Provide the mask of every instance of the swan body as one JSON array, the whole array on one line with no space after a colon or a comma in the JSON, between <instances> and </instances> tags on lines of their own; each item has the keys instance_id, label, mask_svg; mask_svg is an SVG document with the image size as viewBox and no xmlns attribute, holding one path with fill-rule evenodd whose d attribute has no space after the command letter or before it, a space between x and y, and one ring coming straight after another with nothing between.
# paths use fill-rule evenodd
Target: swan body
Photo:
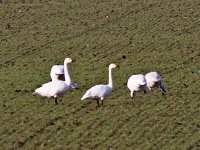
<instances>
[{"instance_id":1,"label":"swan body","mask_svg":"<svg viewBox=\"0 0 200 150\"><path fill-rule=\"evenodd\" d=\"M67 64L72 62L72 59L70 58L66 58L64 62L64 69L65 79L67 80L63 81L59 80L49 82L44 84L40 87L36 89L35 90L34 94L38 94L44 97L48 97L49 98L54 97L55 101L55 104L58 104L57 99L58 96L63 94L70 88L71 84L71 79L68 71Z\"/></svg>"},{"instance_id":2,"label":"swan body","mask_svg":"<svg viewBox=\"0 0 200 150\"><path fill-rule=\"evenodd\" d=\"M140 74L136 74L138 75L133 75L128 79L127 86L131 92L131 97L132 99L134 95L134 91L135 92L143 90L145 95L146 93L146 91L147 83L144 75Z\"/></svg>"},{"instance_id":3,"label":"swan body","mask_svg":"<svg viewBox=\"0 0 200 150\"><path fill-rule=\"evenodd\" d=\"M63 80L64 81L65 80L64 75L64 65L55 65L53 66L52 66L50 74L52 81ZM78 84L73 81L70 82L72 82L71 85L72 88L79 89L79 88Z\"/></svg>"},{"instance_id":4,"label":"swan body","mask_svg":"<svg viewBox=\"0 0 200 150\"><path fill-rule=\"evenodd\" d=\"M115 64L110 64L109 67L109 83L106 85L102 84L98 85L96 85L92 87L88 90L86 92L81 99L81 100L88 99L92 99L97 100L97 104L99 107L99 100L101 100L102 101L102 105L103 105L103 101L106 96L107 96L112 92L113 86L112 77L112 73L111 71L112 69L117 67L117 65Z\"/></svg>"},{"instance_id":5,"label":"swan body","mask_svg":"<svg viewBox=\"0 0 200 150\"><path fill-rule=\"evenodd\" d=\"M101 98L102 101L104 97L109 95L111 93L112 89L113 88L107 85L99 84L101 85L96 85L89 89L84 95L81 99L82 100L86 99L87 98L95 99L96 98Z\"/></svg>"},{"instance_id":6,"label":"swan body","mask_svg":"<svg viewBox=\"0 0 200 150\"><path fill-rule=\"evenodd\" d=\"M69 88L70 86L65 83L66 82L60 81L52 81L54 82L49 82L45 84L42 85L42 87L36 89L35 92L36 93L42 96L50 98L53 97L64 94Z\"/></svg>"},{"instance_id":7,"label":"swan body","mask_svg":"<svg viewBox=\"0 0 200 150\"><path fill-rule=\"evenodd\" d=\"M162 95L165 95L165 91L166 92L164 88L160 74L157 72L150 72L146 74L145 77L147 82L147 86L149 90L153 90L151 89L156 87L160 89L162 93Z\"/></svg>"}]
</instances>

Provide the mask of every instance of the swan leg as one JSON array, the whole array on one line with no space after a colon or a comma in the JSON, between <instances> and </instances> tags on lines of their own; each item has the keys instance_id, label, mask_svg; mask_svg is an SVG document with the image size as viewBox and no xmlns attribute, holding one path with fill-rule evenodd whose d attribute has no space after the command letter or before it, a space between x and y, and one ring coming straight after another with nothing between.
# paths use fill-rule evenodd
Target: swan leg
<instances>
[{"instance_id":1,"label":"swan leg","mask_svg":"<svg viewBox=\"0 0 200 150\"><path fill-rule=\"evenodd\" d=\"M97 107L100 107L99 100L100 99L96 99L97 103Z\"/></svg>"},{"instance_id":2,"label":"swan leg","mask_svg":"<svg viewBox=\"0 0 200 150\"><path fill-rule=\"evenodd\" d=\"M55 105L58 105L57 97L54 97Z\"/></svg>"},{"instance_id":3,"label":"swan leg","mask_svg":"<svg viewBox=\"0 0 200 150\"><path fill-rule=\"evenodd\" d=\"M162 93L162 95L165 95L166 92L162 83L162 81L160 81L159 86L158 86Z\"/></svg>"},{"instance_id":4,"label":"swan leg","mask_svg":"<svg viewBox=\"0 0 200 150\"><path fill-rule=\"evenodd\" d=\"M104 97L101 97L101 103L103 107L103 103Z\"/></svg>"},{"instance_id":5,"label":"swan leg","mask_svg":"<svg viewBox=\"0 0 200 150\"><path fill-rule=\"evenodd\" d=\"M144 89L144 96L146 99L146 89Z\"/></svg>"},{"instance_id":6,"label":"swan leg","mask_svg":"<svg viewBox=\"0 0 200 150\"><path fill-rule=\"evenodd\" d=\"M134 91L131 91L131 97L132 99L134 95L135 97L135 95Z\"/></svg>"},{"instance_id":7,"label":"swan leg","mask_svg":"<svg viewBox=\"0 0 200 150\"><path fill-rule=\"evenodd\" d=\"M164 97L165 93L165 90L163 89L161 89L162 94Z\"/></svg>"}]
</instances>

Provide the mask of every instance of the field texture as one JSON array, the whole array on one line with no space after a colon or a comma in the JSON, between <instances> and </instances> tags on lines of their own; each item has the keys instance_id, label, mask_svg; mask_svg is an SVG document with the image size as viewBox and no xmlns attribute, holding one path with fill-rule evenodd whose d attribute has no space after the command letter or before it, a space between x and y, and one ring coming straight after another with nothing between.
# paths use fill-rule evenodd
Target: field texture
<instances>
[{"instance_id":1,"label":"field texture","mask_svg":"<svg viewBox=\"0 0 200 150\"><path fill-rule=\"evenodd\" d=\"M200 0L92 0L3 0L0 4L0 105L0 150L23 149L50 149L54 150L73 149L97 149L102 150L106 149L137 150L200 150ZM72 79L80 85L80 90L70 89L59 101L59 105L55 106L53 100L37 96L31 96L34 89L50 80L50 70L53 64L63 64L65 57L70 57L75 61L69 65ZM146 98L143 96L143 92L137 92L135 99L130 99L130 93L126 85L128 78L133 74L141 73L145 74L150 71L160 71L167 92L166 96L162 96L160 91L156 88L151 94L148 90ZM96 84L102 83L107 84L108 80L108 68L109 63L117 63L121 67L113 70L114 89L111 95L105 99L104 107L96 108L96 101L80 101L81 97L87 89Z\"/></svg>"}]
</instances>

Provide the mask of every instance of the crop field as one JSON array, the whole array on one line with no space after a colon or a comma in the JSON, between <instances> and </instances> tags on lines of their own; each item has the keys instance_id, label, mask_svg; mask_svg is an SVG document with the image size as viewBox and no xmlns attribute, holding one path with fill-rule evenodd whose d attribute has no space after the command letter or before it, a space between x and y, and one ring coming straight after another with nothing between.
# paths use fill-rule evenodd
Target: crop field
<instances>
[{"instance_id":1,"label":"crop field","mask_svg":"<svg viewBox=\"0 0 200 150\"><path fill-rule=\"evenodd\" d=\"M119 150L200 150L200 0L92 0L1 0L0 5L0 136L0 150L22 149L29 150L43 149L62 150L66 149L95 150ZM58 105L54 105L54 100L37 95L33 96L32 91L44 83L51 81L50 74L51 67L56 64L63 64L65 57L69 57L76 61L69 64L69 69L72 79L80 86L79 90L71 89L58 99ZM154 89L152 93L148 90L145 98L142 92L137 92L134 98L130 98L130 92L126 86L128 78L134 74L145 74L151 71L158 71L162 76L163 82L167 92L163 97L158 89ZM96 101L88 100L82 101L80 100L86 90L95 85L108 83L108 66L111 62L121 66L112 71L114 86L113 92L105 99L103 107L96 107Z\"/></svg>"}]
</instances>

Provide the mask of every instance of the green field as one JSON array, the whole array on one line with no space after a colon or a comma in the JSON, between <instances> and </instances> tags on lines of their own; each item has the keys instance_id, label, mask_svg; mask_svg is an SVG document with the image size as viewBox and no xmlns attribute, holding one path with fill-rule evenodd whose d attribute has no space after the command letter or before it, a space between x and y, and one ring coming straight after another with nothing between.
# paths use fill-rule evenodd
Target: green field
<instances>
[{"instance_id":1,"label":"green field","mask_svg":"<svg viewBox=\"0 0 200 150\"><path fill-rule=\"evenodd\" d=\"M50 149L55 150L72 149L113 150L117 149L124 150L200 150L200 0L92 0L3 0L0 4L0 105L0 150L23 149ZM59 105L55 106L54 101L40 96L32 96L32 92L43 83L50 81L49 73L52 66L56 64L63 64L65 57L69 57L76 61L69 65L72 79L79 84L80 90L70 89L64 96L59 98ZM166 96L162 96L160 91L155 89L152 95L148 90L146 98L143 96L143 92L136 93L135 99L130 99L130 92L126 85L128 79L131 75L141 73L145 74L151 71L160 71L167 92ZM111 62L117 64L121 67L113 70L114 89L110 96L106 98L103 107L96 108L96 101L80 101L87 88L100 83L108 84L108 66Z\"/></svg>"}]
</instances>

